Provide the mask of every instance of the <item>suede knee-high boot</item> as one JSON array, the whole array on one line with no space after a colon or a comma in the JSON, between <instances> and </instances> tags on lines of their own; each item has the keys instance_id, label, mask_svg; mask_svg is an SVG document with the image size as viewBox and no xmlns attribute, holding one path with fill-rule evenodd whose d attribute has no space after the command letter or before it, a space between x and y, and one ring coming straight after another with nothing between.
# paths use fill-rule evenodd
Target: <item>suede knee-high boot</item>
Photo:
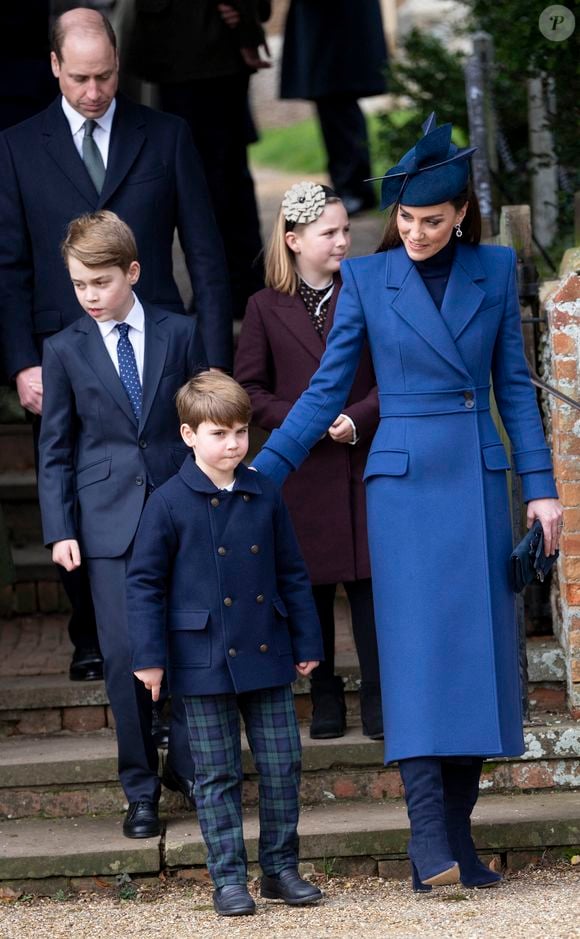
<instances>
[{"instance_id":1,"label":"suede knee-high boot","mask_svg":"<svg viewBox=\"0 0 580 939\"><path fill-rule=\"evenodd\" d=\"M456 763L444 761L442 767L446 824L450 847L459 864L461 882L465 887L482 888L497 886L501 880L501 875L491 870L483 864L477 855L471 832L470 818L479 794L479 782L483 761L475 758L471 763Z\"/></svg>"},{"instance_id":2,"label":"suede knee-high boot","mask_svg":"<svg viewBox=\"0 0 580 939\"><path fill-rule=\"evenodd\" d=\"M414 869L413 873L414 889L418 887L417 881L424 885L432 885L436 886L455 883L459 881L459 867L450 849L446 829L441 760L435 757L408 758L399 762L399 768L403 782L407 807L411 830L408 852Z\"/></svg>"}]
</instances>

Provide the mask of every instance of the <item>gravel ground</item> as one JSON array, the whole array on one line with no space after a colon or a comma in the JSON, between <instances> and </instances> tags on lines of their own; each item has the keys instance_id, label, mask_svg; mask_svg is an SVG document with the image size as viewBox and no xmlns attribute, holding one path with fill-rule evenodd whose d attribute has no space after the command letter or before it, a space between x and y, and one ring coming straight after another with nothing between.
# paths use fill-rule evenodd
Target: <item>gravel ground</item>
<instances>
[{"instance_id":1,"label":"gravel ground","mask_svg":"<svg viewBox=\"0 0 580 939\"><path fill-rule=\"evenodd\" d=\"M213 914L210 887L172 881L156 887L141 887L132 899L120 899L117 890L84 893L68 898L6 900L0 904L0 939L79 939L98 936L114 939L257 939L351 939L356 936L404 939L417 936L433 939L580 939L580 899L578 868L557 865L510 875L499 889L472 892L458 887L441 888L429 896L413 896L408 882L387 881L376 878L317 878L327 897L318 907L295 909L259 900L256 916L225 920Z\"/></svg>"}]
</instances>

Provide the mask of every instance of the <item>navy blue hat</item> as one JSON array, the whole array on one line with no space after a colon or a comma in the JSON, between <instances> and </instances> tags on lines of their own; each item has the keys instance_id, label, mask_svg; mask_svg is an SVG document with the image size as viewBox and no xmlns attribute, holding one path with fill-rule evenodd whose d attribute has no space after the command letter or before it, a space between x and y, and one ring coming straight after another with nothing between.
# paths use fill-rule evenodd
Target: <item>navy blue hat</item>
<instances>
[{"instance_id":1,"label":"navy blue hat","mask_svg":"<svg viewBox=\"0 0 580 939\"><path fill-rule=\"evenodd\" d=\"M425 135L402 158L398 164L387 171L386 175L373 179L382 179L381 194L381 208L384 209L393 204L401 202L410 206L420 206L440 204L456 197L466 188L469 178L469 159L477 147L460 149L451 142L452 125L448 123L437 127L434 111L422 126Z\"/></svg>"}]
</instances>

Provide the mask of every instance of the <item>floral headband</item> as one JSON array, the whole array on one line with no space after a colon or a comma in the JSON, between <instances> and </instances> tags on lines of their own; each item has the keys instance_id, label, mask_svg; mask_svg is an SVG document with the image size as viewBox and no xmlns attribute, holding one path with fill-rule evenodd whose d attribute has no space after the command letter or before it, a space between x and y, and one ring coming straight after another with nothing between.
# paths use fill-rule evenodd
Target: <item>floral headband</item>
<instances>
[{"instance_id":1,"label":"floral headband","mask_svg":"<svg viewBox=\"0 0 580 939\"><path fill-rule=\"evenodd\" d=\"M326 202L326 195L322 185L307 181L303 181L295 184L285 192L281 206L284 217L288 222L303 224L315 221L323 213Z\"/></svg>"}]
</instances>

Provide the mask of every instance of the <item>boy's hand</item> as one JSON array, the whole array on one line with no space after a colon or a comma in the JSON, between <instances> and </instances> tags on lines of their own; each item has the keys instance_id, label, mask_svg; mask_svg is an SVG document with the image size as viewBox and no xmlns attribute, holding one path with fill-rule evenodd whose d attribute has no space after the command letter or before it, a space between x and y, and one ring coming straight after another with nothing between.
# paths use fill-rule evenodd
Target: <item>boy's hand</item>
<instances>
[{"instance_id":1,"label":"boy's hand","mask_svg":"<svg viewBox=\"0 0 580 939\"><path fill-rule=\"evenodd\" d=\"M81 555L78 540L70 539L59 541L54 543L52 549L52 561L62 566L69 572L78 568L81 564Z\"/></svg>"},{"instance_id":2,"label":"boy's hand","mask_svg":"<svg viewBox=\"0 0 580 939\"><path fill-rule=\"evenodd\" d=\"M309 661L296 664L296 670L301 677L306 677L320 664L319 661Z\"/></svg>"},{"instance_id":3,"label":"boy's hand","mask_svg":"<svg viewBox=\"0 0 580 939\"><path fill-rule=\"evenodd\" d=\"M144 684L146 689L151 691L152 699L155 702L159 700L160 694L160 689L164 671L162 668L146 668L134 672L135 677Z\"/></svg>"},{"instance_id":4,"label":"boy's hand","mask_svg":"<svg viewBox=\"0 0 580 939\"><path fill-rule=\"evenodd\" d=\"M43 391L41 366L34 366L21 370L16 376L16 386L21 406L32 413L39 415L42 413L42 401Z\"/></svg>"}]
</instances>

